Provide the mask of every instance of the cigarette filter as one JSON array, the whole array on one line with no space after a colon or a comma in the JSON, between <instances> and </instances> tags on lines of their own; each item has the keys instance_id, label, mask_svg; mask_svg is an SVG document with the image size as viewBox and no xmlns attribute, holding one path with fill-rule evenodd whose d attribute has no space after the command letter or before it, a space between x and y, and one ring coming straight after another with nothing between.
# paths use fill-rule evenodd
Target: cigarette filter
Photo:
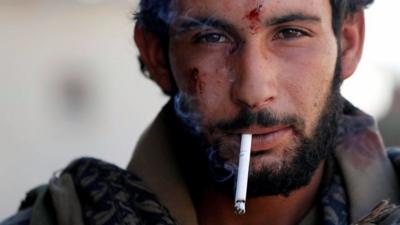
<instances>
[{"instance_id":1,"label":"cigarette filter","mask_svg":"<svg viewBox=\"0 0 400 225\"><path fill-rule=\"evenodd\" d=\"M252 135L250 134L242 134L241 142L239 159L238 174L236 186L235 204L234 209L235 207L235 213L239 215L241 215L245 213L245 207L247 190L248 176L251 149Z\"/></svg>"}]
</instances>

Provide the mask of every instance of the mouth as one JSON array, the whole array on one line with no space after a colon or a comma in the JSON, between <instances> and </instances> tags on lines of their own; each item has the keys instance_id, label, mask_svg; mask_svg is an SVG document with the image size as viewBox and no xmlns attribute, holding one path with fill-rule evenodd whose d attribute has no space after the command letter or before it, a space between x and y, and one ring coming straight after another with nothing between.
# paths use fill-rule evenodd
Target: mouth
<instances>
[{"instance_id":1,"label":"mouth","mask_svg":"<svg viewBox=\"0 0 400 225\"><path fill-rule=\"evenodd\" d=\"M235 134L244 134L242 133L252 134L252 140L251 149L252 153L261 153L280 146L288 142L293 134L293 127L286 125L282 126L264 127L253 127L235 132Z\"/></svg>"}]
</instances>

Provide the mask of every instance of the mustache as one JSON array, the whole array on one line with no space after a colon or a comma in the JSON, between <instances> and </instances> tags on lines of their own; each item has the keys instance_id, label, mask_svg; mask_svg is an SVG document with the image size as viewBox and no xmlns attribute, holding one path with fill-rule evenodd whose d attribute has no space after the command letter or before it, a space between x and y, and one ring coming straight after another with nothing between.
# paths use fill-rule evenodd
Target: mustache
<instances>
[{"instance_id":1,"label":"mustache","mask_svg":"<svg viewBox=\"0 0 400 225\"><path fill-rule=\"evenodd\" d=\"M296 115L279 115L275 113L268 110L263 110L256 112L252 111L248 109L242 109L233 119L218 121L213 127L220 130L227 132L236 130L250 128L248 127L255 126L268 127L280 125L287 126L293 126L295 130L302 130L304 127L304 120Z\"/></svg>"}]
</instances>

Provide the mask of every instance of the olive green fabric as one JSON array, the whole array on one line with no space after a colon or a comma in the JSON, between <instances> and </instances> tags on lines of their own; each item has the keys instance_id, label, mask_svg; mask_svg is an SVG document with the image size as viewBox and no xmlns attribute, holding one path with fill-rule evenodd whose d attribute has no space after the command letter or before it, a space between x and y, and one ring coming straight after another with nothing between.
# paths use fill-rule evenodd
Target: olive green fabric
<instances>
[{"instance_id":1,"label":"olive green fabric","mask_svg":"<svg viewBox=\"0 0 400 225\"><path fill-rule=\"evenodd\" d=\"M58 178L56 176L50 181L49 188L51 194L53 205L55 209L55 214L59 225L84 225L82 214L82 211L79 199L75 189L74 183L70 174L64 174Z\"/></svg>"}]
</instances>

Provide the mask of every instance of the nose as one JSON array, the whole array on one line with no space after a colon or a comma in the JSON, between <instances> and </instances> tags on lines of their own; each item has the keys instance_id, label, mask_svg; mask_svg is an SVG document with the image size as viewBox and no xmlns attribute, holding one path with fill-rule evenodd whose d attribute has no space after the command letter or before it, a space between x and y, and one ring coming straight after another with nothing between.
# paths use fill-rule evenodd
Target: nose
<instances>
[{"instance_id":1,"label":"nose","mask_svg":"<svg viewBox=\"0 0 400 225\"><path fill-rule=\"evenodd\" d=\"M255 109L266 107L272 103L277 96L277 77L278 69L273 64L273 60L268 57L268 50L262 48L256 43L252 43L246 42L236 54L236 78L234 81L232 88L232 97L234 102L254 110Z\"/></svg>"}]
</instances>

